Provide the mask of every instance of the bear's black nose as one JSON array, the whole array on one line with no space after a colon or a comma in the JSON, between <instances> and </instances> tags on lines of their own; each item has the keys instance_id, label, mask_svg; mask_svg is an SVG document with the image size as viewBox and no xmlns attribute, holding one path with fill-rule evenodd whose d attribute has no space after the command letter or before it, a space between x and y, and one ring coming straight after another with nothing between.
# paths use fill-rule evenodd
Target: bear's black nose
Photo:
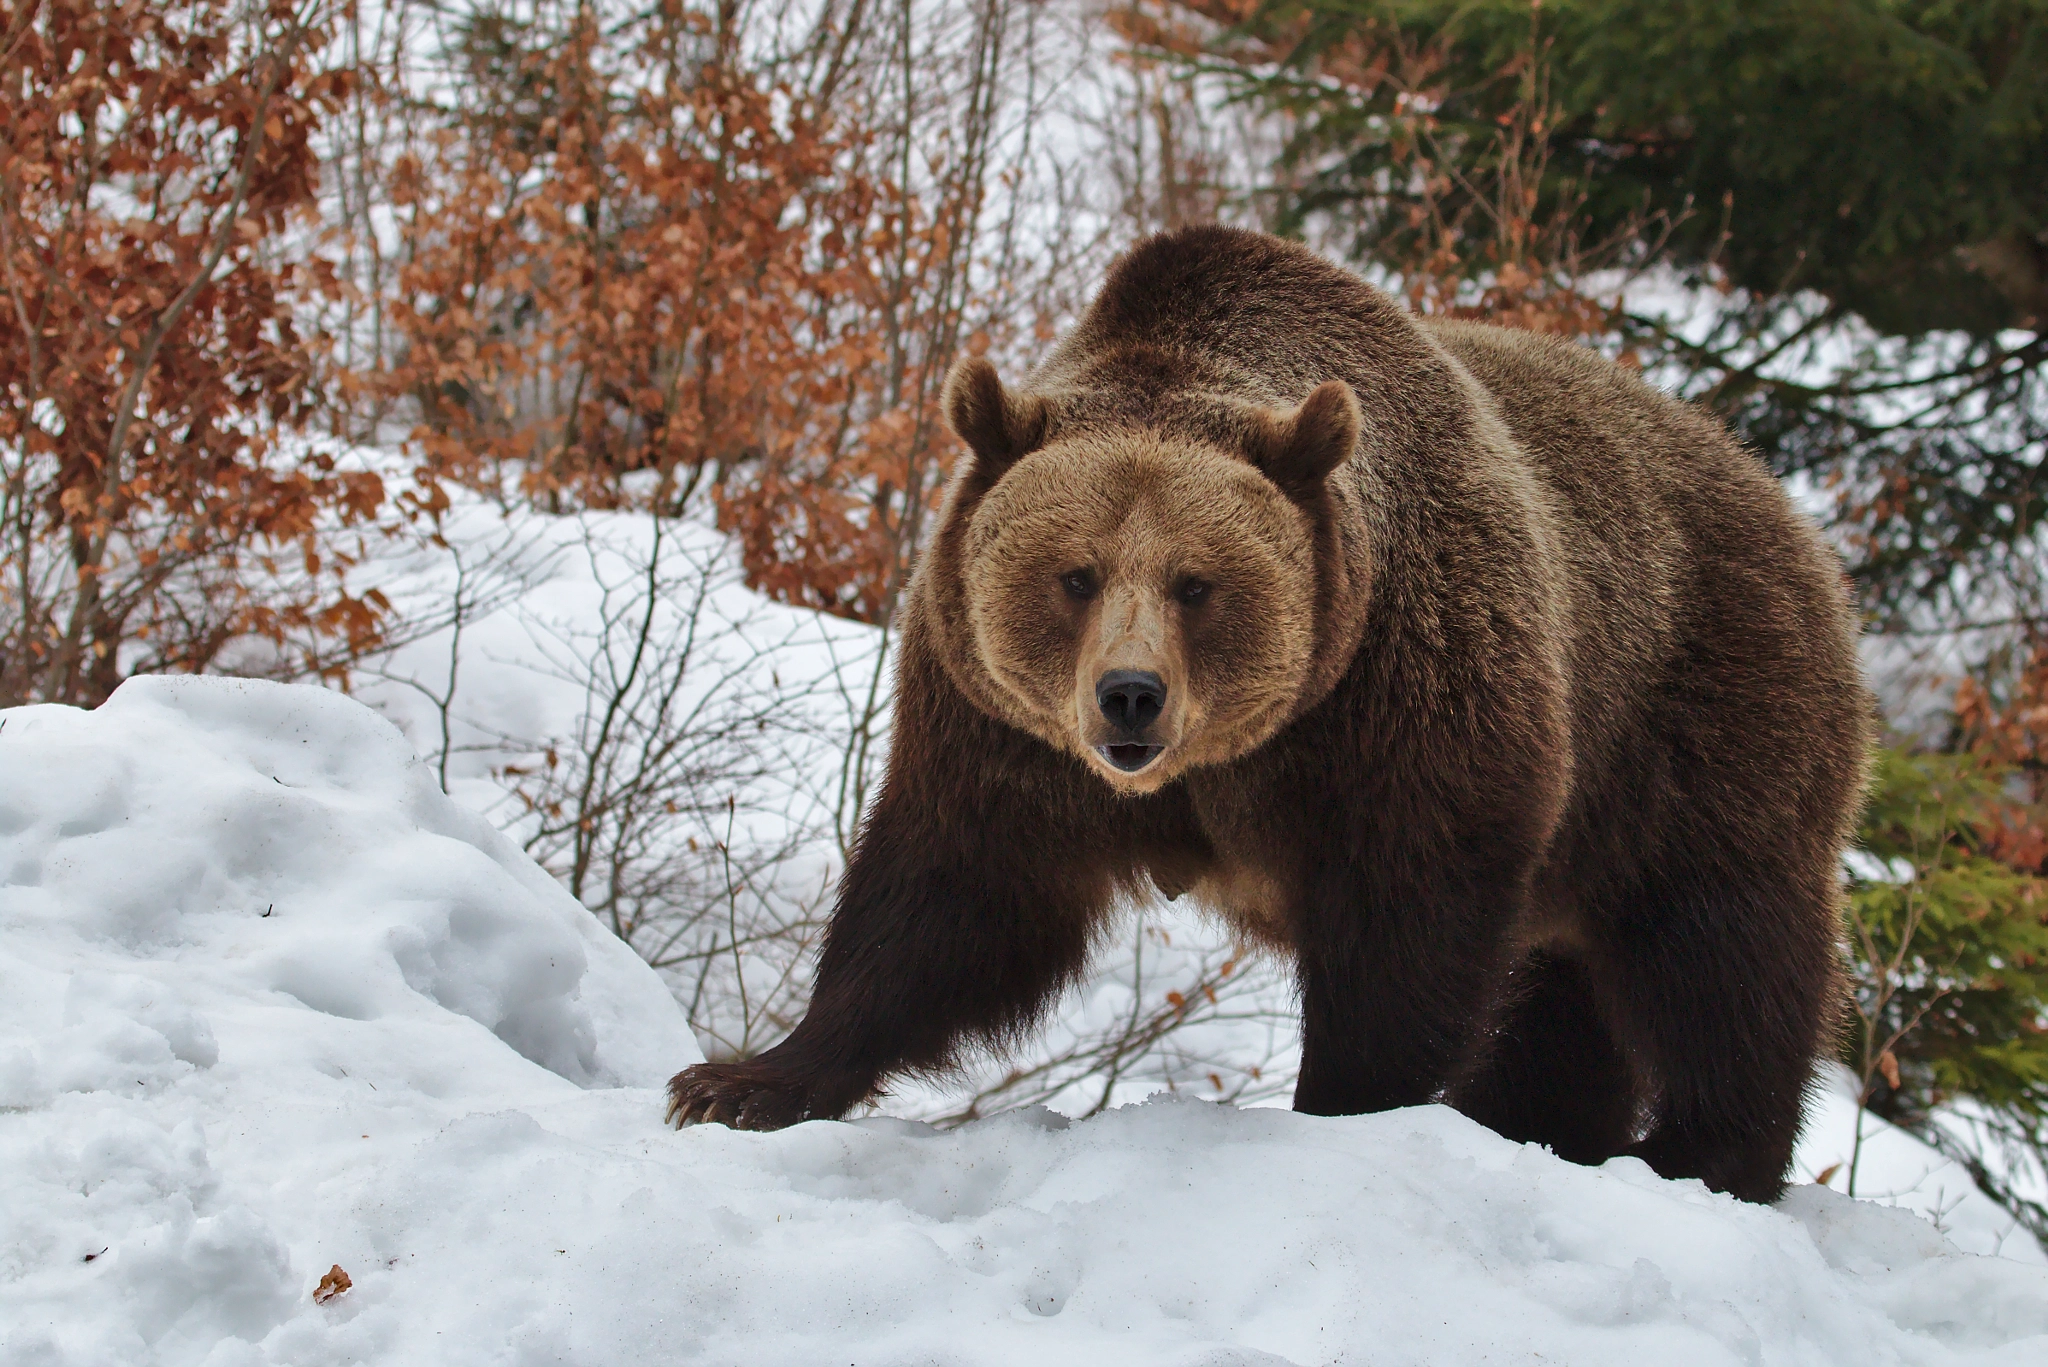
<instances>
[{"instance_id":1,"label":"bear's black nose","mask_svg":"<svg viewBox=\"0 0 2048 1367\"><path fill-rule=\"evenodd\" d=\"M1161 713L1166 697L1166 687L1158 674L1129 670L1115 670L1104 674L1098 682L1096 693L1099 709L1110 723L1130 735L1141 735Z\"/></svg>"}]
</instances>

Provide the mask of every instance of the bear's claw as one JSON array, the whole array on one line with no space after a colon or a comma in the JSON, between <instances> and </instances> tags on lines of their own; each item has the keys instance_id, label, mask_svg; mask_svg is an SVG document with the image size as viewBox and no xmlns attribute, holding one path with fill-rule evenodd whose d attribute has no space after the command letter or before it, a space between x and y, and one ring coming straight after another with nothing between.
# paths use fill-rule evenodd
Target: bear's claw
<instances>
[{"instance_id":1,"label":"bear's claw","mask_svg":"<svg viewBox=\"0 0 2048 1367\"><path fill-rule=\"evenodd\" d=\"M671 1080L664 1123L680 1129L696 1124L716 1123L743 1130L776 1130L808 1118L807 1091L752 1064L698 1065L684 1070Z\"/></svg>"}]
</instances>

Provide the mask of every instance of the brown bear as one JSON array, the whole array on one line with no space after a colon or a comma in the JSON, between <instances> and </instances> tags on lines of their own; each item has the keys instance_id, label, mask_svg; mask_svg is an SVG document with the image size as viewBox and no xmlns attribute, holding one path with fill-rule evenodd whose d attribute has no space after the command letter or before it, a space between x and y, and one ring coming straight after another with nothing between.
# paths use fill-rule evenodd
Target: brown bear
<instances>
[{"instance_id":1,"label":"brown bear","mask_svg":"<svg viewBox=\"0 0 2048 1367\"><path fill-rule=\"evenodd\" d=\"M1150 890L1190 895L1295 964L1303 1023L1296 1110L1346 1115L1443 1099L1505 1135L1586 1163L1634 1153L1661 1172L1763 1202L1781 1193L1813 1068L1839 1022L1838 863L1858 801L1871 719L1842 570L1772 477L1715 422L1584 348L1516 331L1412 318L1384 294L1297 244L1213 226L1152 237L1125 253L1072 333L1014 390L980 359L956 367L943 407L968 448L904 608L890 766L839 889L808 1014L784 1042L748 1062L690 1067L670 1083L670 1119L764 1130L847 1112L897 1072L945 1069L964 1045L1012 1043L1078 975L1114 908Z\"/></svg>"}]
</instances>

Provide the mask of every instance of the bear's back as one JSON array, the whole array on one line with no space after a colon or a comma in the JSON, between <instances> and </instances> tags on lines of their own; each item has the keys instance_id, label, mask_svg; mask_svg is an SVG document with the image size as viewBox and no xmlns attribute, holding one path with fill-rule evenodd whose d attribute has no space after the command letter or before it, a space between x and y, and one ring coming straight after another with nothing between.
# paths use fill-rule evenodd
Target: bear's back
<instances>
[{"instance_id":1,"label":"bear's back","mask_svg":"<svg viewBox=\"0 0 2048 1367\"><path fill-rule=\"evenodd\" d=\"M1118 258L1090 307L1027 381L1027 387L1057 389L1086 375L1083 384L1100 383L1102 358L1143 352L1172 357L1186 368L1167 383L1237 390L1239 398L1279 406L1295 404L1324 379L1345 378L1368 401L1368 375L1437 370L1440 354L1413 326L1404 308L1357 276L1295 243L1257 233L1211 225L1178 230L1149 238ZM1441 383L1404 385L1409 396L1442 389ZM1126 368L1121 359L1107 373Z\"/></svg>"},{"instance_id":2,"label":"bear's back","mask_svg":"<svg viewBox=\"0 0 2048 1367\"><path fill-rule=\"evenodd\" d=\"M1624 610L1631 598L1665 607L1691 603L1695 616L1702 592L1733 580L1774 583L1832 603L1840 598L1839 567L1811 522L1796 509L1778 481L1709 414L1647 385L1633 370L1614 364L1585 346L1532 333L1470 322L1419 319L1420 329L1454 358L1480 385L1531 472L1549 493L1576 591L1605 599Z\"/></svg>"},{"instance_id":3,"label":"bear's back","mask_svg":"<svg viewBox=\"0 0 2048 1367\"><path fill-rule=\"evenodd\" d=\"M1522 459L1550 495L1569 598L1576 745L1589 779L1608 764L1641 765L1645 725L1659 727L1654 712L1676 707L1705 715L1698 689L1733 702L1739 695L1762 752L1801 770L1815 760L1830 768L1854 765L1862 730L1837 721L1868 709L1855 657L1855 626L1838 560L1774 477L1709 414L1661 392L1584 346L1531 333L1460 321L1424 320L1420 328L1471 374L1498 413Z\"/></svg>"}]
</instances>

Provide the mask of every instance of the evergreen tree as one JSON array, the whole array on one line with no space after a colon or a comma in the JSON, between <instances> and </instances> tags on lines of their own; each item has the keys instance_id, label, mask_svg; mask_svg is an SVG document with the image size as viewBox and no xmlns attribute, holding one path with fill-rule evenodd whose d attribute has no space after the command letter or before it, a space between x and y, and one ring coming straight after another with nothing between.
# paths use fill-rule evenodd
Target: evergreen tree
<instances>
[{"instance_id":1,"label":"evergreen tree","mask_svg":"<svg viewBox=\"0 0 2048 1367\"><path fill-rule=\"evenodd\" d=\"M1728 297L1706 330L1645 313L1622 320L1638 351L1727 418L1782 473L1805 473L1834 490L1852 561L1872 607L1895 624L1927 614L2048 617L2048 604L2028 600L2044 501L2040 456L2048 438L2048 0L1380 0L1281 0L1241 20L1211 49L1250 93L1294 118L1283 224L1329 223L1361 259L1402 263L1428 218L1482 187L1503 146L1495 130L1529 116L1530 66L1540 66L1545 175L1533 189L1532 218L1568 215L1578 241L1624 238ZM1416 148L1425 140L1444 175L1416 175ZM1233 18L1225 0L1191 6L1212 18Z\"/></svg>"},{"instance_id":2,"label":"evergreen tree","mask_svg":"<svg viewBox=\"0 0 2048 1367\"><path fill-rule=\"evenodd\" d=\"M1972 754L1919 754L1889 748L1879 751L1849 892L1847 940L1856 1014L1843 1038L1842 1059L1859 1077L1864 1105L1964 1163L1978 1183L2048 1247L2048 1206L2017 1189L2048 1172L2048 881L1996 857L2010 771ZM1965 1124L1942 1124L1941 1108L1966 1099Z\"/></svg>"}]
</instances>

